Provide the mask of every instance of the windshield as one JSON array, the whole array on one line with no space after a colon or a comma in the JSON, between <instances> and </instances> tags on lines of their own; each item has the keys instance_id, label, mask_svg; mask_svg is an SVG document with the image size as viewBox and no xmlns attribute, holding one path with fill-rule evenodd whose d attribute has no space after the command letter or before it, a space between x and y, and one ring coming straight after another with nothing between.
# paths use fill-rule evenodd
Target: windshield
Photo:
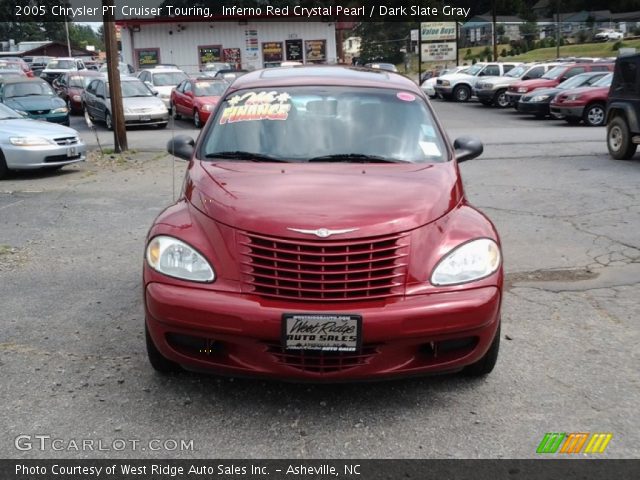
<instances>
[{"instance_id":1,"label":"windshield","mask_svg":"<svg viewBox=\"0 0 640 480\"><path fill-rule=\"evenodd\" d=\"M4 105L0 104L0 120L14 119L18 119L25 118L10 108Z\"/></svg>"},{"instance_id":2,"label":"windshield","mask_svg":"<svg viewBox=\"0 0 640 480\"><path fill-rule=\"evenodd\" d=\"M52 60L47 64L46 69L71 69L75 70L75 62L70 60Z\"/></svg>"},{"instance_id":3,"label":"windshield","mask_svg":"<svg viewBox=\"0 0 640 480\"><path fill-rule=\"evenodd\" d=\"M121 86L122 98L139 97L147 97L154 96L150 89L144 84L141 81L134 80L130 81L121 81Z\"/></svg>"},{"instance_id":4,"label":"windshield","mask_svg":"<svg viewBox=\"0 0 640 480\"><path fill-rule=\"evenodd\" d=\"M469 74L470 75L475 75L481 71L483 69L484 65L482 64L476 64L468 69L465 73Z\"/></svg>"},{"instance_id":5,"label":"windshield","mask_svg":"<svg viewBox=\"0 0 640 480\"><path fill-rule=\"evenodd\" d=\"M508 72L504 76L508 77L519 78L523 76L531 67L523 65L516 67Z\"/></svg>"},{"instance_id":6,"label":"windshield","mask_svg":"<svg viewBox=\"0 0 640 480\"><path fill-rule=\"evenodd\" d=\"M223 101L202 144L198 157L217 161L222 158L231 158L258 161L257 155L263 160L300 162L313 161L406 162L422 163L447 161L447 151L441 135L425 102L412 93L388 89L341 87L315 87L278 88L270 91L244 90L234 93Z\"/></svg>"},{"instance_id":7,"label":"windshield","mask_svg":"<svg viewBox=\"0 0 640 480\"><path fill-rule=\"evenodd\" d=\"M559 84L556 88L563 89L567 89L576 88L585 85L590 85L594 82L598 80L606 74L603 71L601 75L595 75L591 73L580 74L570 78Z\"/></svg>"},{"instance_id":8,"label":"windshield","mask_svg":"<svg viewBox=\"0 0 640 480\"><path fill-rule=\"evenodd\" d=\"M558 78L566 71L567 67L565 66L558 66L553 68L544 74L541 78L554 80Z\"/></svg>"},{"instance_id":9,"label":"windshield","mask_svg":"<svg viewBox=\"0 0 640 480\"><path fill-rule=\"evenodd\" d=\"M231 69L231 65L227 63L209 63L211 64L206 64L204 68L204 71L216 71L224 69Z\"/></svg>"},{"instance_id":10,"label":"windshield","mask_svg":"<svg viewBox=\"0 0 640 480\"><path fill-rule=\"evenodd\" d=\"M194 86L195 86L194 92L196 96L221 96L227 88L228 84L221 82L217 82L197 81Z\"/></svg>"},{"instance_id":11,"label":"windshield","mask_svg":"<svg viewBox=\"0 0 640 480\"><path fill-rule=\"evenodd\" d=\"M96 78L92 76L75 76L70 78L69 85L71 87L83 88L83 89L87 87L90 82Z\"/></svg>"},{"instance_id":12,"label":"windshield","mask_svg":"<svg viewBox=\"0 0 640 480\"><path fill-rule=\"evenodd\" d=\"M592 86L597 87L610 87L612 82L613 74L609 73L601 78L597 81L592 84Z\"/></svg>"},{"instance_id":13,"label":"windshield","mask_svg":"<svg viewBox=\"0 0 640 480\"><path fill-rule=\"evenodd\" d=\"M185 79L188 78L186 74L182 72L164 72L162 73L157 73L153 74L153 82L152 82L154 86L175 86Z\"/></svg>"},{"instance_id":14,"label":"windshield","mask_svg":"<svg viewBox=\"0 0 640 480\"><path fill-rule=\"evenodd\" d=\"M25 82L23 83L14 83L5 85L4 90L4 97L7 98L28 96L37 95L48 95L53 96L55 94L51 87L45 82Z\"/></svg>"}]
</instances>

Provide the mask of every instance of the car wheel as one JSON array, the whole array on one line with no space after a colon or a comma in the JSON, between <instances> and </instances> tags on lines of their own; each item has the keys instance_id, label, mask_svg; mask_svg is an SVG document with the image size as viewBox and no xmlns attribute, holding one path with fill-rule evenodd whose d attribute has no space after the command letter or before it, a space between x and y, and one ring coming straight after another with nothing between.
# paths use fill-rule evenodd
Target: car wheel
<instances>
[{"instance_id":1,"label":"car wheel","mask_svg":"<svg viewBox=\"0 0 640 480\"><path fill-rule=\"evenodd\" d=\"M181 119L181 115L177 113L177 110L174 104L171 107L171 116L176 120L177 120Z\"/></svg>"},{"instance_id":2,"label":"car wheel","mask_svg":"<svg viewBox=\"0 0 640 480\"><path fill-rule=\"evenodd\" d=\"M476 362L464 368L462 373L466 376L471 377L478 377L487 375L493 370L497 362L500 344L500 335L501 329L499 325L494 338L488 350L482 358Z\"/></svg>"},{"instance_id":3,"label":"car wheel","mask_svg":"<svg viewBox=\"0 0 640 480\"><path fill-rule=\"evenodd\" d=\"M182 371L180 365L164 357L155 345L148 331L146 324L145 325L145 336L148 359L152 367L157 371L164 374L174 373Z\"/></svg>"},{"instance_id":4,"label":"car wheel","mask_svg":"<svg viewBox=\"0 0 640 480\"><path fill-rule=\"evenodd\" d=\"M2 179L6 177L9 171L3 154L1 150L0 153L0 179Z\"/></svg>"},{"instance_id":5,"label":"car wheel","mask_svg":"<svg viewBox=\"0 0 640 480\"><path fill-rule=\"evenodd\" d=\"M454 88L453 95L456 101L461 102L466 102L470 99L471 95L471 92L469 87L465 85L460 85Z\"/></svg>"},{"instance_id":6,"label":"car wheel","mask_svg":"<svg viewBox=\"0 0 640 480\"><path fill-rule=\"evenodd\" d=\"M606 107L602 104L596 103L586 107L583 115L583 119L584 123L588 126L600 126L604 125L606 116Z\"/></svg>"},{"instance_id":7,"label":"car wheel","mask_svg":"<svg viewBox=\"0 0 640 480\"><path fill-rule=\"evenodd\" d=\"M105 116L105 124L107 128L107 129L112 130L113 128L111 115L108 111Z\"/></svg>"},{"instance_id":8,"label":"car wheel","mask_svg":"<svg viewBox=\"0 0 640 480\"><path fill-rule=\"evenodd\" d=\"M607 145L609 153L614 159L623 160L629 159L634 155L637 148L637 145L633 143L627 122L623 117L615 116L607 126Z\"/></svg>"},{"instance_id":9,"label":"car wheel","mask_svg":"<svg viewBox=\"0 0 640 480\"><path fill-rule=\"evenodd\" d=\"M502 89L503 90L498 90L495 95L493 101L494 105L500 108L505 108L509 106L509 101L506 94L506 90Z\"/></svg>"},{"instance_id":10,"label":"car wheel","mask_svg":"<svg viewBox=\"0 0 640 480\"><path fill-rule=\"evenodd\" d=\"M198 129L202 127L201 122L200 116L198 110L194 110L194 112L193 119L195 128L199 128Z\"/></svg>"}]
</instances>

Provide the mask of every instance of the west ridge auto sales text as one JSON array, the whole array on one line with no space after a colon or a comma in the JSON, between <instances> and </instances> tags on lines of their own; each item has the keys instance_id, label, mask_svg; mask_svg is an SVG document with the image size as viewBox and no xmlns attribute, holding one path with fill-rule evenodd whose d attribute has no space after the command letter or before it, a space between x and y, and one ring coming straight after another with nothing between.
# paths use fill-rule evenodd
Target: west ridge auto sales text
<instances>
[{"instance_id":1,"label":"west ridge auto sales text","mask_svg":"<svg viewBox=\"0 0 640 480\"><path fill-rule=\"evenodd\" d=\"M250 465L218 464L214 466L192 465L188 468L167 464L156 464L137 466L122 463L118 465L103 466L58 465L54 463L50 468L46 466L28 466L16 463L15 472L16 476L29 475L29 476L50 474L56 476L82 475L96 477L118 475L160 475L174 477L185 475L269 475L270 473L266 466L258 465ZM352 475L360 475L360 464L347 464L343 466L345 472L340 472L335 466L326 464L312 465L299 464L297 465L288 465L286 469L278 469L274 471L294 475L328 475L337 476L341 473Z\"/></svg>"}]
</instances>

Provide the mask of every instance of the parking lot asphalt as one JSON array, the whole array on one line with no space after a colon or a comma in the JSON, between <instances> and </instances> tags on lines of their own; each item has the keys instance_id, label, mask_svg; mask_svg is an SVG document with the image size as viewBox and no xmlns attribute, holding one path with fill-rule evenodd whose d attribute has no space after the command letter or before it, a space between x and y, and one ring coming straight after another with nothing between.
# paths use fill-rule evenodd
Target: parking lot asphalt
<instances>
[{"instance_id":1,"label":"parking lot asphalt","mask_svg":"<svg viewBox=\"0 0 640 480\"><path fill-rule=\"evenodd\" d=\"M478 380L447 376L353 385L303 385L188 374L162 378L148 366L144 347L141 272L145 233L156 214L174 199L186 164L162 153L163 146L173 133L197 134L184 120L166 130L129 131L129 146L137 151L125 156L108 155L52 173L15 174L0 183L0 431L0 458L274 458L532 458L545 432L609 432L614 435L603 458L637 458L640 433L637 407L640 390L638 373L640 254L640 155L628 162L612 161L607 155L603 128L571 127L562 122L533 120L509 111L435 101L434 106L450 136L475 135L485 142L485 155L460 166L469 200L495 222L502 237L507 278L503 308L502 347L498 364L491 376ZM88 438L110 448L78 451L68 445ZM60 450L41 449L36 434L58 438ZM71 122L91 145L96 139L75 116ZM193 440L193 449L182 451L166 440ZM16 449L16 436L31 437L32 448ZM109 147L111 133L98 126L103 145ZM128 442L123 451L112 449L117 438Z\"/></svg>"}]
</instances>

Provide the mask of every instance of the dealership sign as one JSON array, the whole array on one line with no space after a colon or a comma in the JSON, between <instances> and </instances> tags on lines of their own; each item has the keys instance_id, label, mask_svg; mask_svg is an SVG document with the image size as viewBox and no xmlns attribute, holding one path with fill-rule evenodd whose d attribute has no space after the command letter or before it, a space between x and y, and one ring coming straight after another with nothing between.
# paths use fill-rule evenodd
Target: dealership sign
<instances>
[{"instance_id":1,"label":"dealership sign","mask_svg":"<svg viewBox=\"0 0 640 480\"><path fill-rule=\"evenodd\" d=\"M421 34L421 41L426 42L439 41L456 40L456 22L424 22L420 24Z\"/></svg>"},{"instance_id":2,"label":"dealership sign","mask_svg":"<svg viewBox=\"0 0 640 480\"><path fill-rule=\"evenodd\" d=\"M445 43L424 43L421 47L421 58L423 62L446 61L456 61L456 42L447 42Z\"/></svg>"}]
</instances>

